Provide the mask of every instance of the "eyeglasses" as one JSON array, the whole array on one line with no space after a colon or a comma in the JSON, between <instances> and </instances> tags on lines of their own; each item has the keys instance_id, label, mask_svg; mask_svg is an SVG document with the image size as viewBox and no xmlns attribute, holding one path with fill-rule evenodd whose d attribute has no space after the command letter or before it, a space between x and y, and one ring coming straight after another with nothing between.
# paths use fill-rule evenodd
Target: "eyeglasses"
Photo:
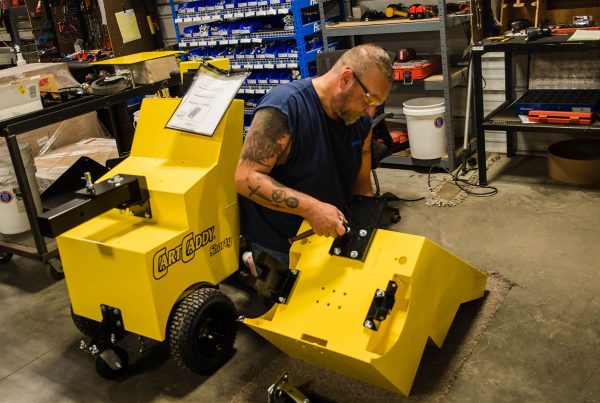
<instances>
[{"instance_id":1,"label":"eyeglasses","mask_svg":"<svg viewBox=\"0 0 600 403\"><path fill-rule=\"evenodd\" d=\"M365 94L365 102L370 106L378 106L384 103L381 101L375 96L371 94L371 93L362 82L357 74L353 71L352 72L356 81L360 86L363 90Z\"/></svg>"}]
</instances>

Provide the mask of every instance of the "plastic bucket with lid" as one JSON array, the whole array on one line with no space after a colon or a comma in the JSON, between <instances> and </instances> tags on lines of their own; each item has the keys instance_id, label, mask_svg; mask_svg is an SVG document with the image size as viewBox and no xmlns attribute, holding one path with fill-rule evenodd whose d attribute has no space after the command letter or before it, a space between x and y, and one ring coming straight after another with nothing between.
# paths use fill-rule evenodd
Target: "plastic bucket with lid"
<instances>
[{"instance_id":1,"label":"plastic bucket with lid","mask_svg":"<svg viewBox=\"0 0 600 403\"><path fill-rule=\"evenodd\" d=\"M438 159L446 154L445 104L443 98L439 97L425 97L423 98L414 98L403 103L403 111L406 116L410 151L411 157L417 159Z\"/></svg>"},{"instance_id":2,"label":"plastic bucket with lid","mask_svg":"<svg viewBox=\"0 0 600 403\"><path fill-rule=\"evenodd\" d=\"M6 235L22 233L30 229L30 225L28 219L24 203L7 146L4 144L0 144L0 233ZM24 164L37 212L41 214L41 200L35 175L35 171L34 159L30 148L27 143L19 143L19 147L22 159Z\"/></svg>"}]
</instances>

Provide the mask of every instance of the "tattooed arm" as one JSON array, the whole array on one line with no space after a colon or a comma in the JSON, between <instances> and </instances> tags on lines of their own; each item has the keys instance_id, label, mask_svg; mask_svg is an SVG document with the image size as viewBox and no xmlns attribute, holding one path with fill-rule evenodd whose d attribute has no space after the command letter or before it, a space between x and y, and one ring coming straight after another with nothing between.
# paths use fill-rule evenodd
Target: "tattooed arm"
<instances>
[{"instance_id":1,"label":"tattooed arm","mask_svg":"<svg viewBox=\"0 0 600 403\"><path fill-rule=\"evenodd\" d=\"M362 150L362 159L361 168L358 175L357 179L354 185L353 192L356 195L373 196L374 193L371 181L371 160L372 156L371 149L372 134L370 131L365 141Z\"/></svg>"},{"instance_id":2,"label":"tattooed arm","mask_svg":"<svg viewBox=\"0 0 600 403\"><path fill-rule=\"evenodd\" d=\"M342 235L345 231L339 219L344 216L335 206L321 202L314 198L284 185L273 179L269 175L275 165L283 164L288 156L292 141L286 116L272 108L265 108L257 111L245 139L235 176L236 186L238 193L265 207L301 216L307 220L317 235L331 236Z\"/></svg>"}]
</instances>

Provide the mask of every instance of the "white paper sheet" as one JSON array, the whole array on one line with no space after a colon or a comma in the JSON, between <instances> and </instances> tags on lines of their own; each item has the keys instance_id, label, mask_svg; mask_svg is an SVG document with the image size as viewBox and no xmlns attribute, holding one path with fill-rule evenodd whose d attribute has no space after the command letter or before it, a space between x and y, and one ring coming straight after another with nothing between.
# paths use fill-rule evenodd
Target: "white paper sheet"
<instances>
[{"instance_id":1,"label":"white paper sheet","mask_svg":"<svg viewBox=\"0 0 600 403\"><path fill-rule=\"evenodd\" d=\"M239 73L228 76L223 75L201 68L197 74L192 85L182 100L175 112L166 125L167 128L191 132L212 137L218 125L248 74L249 73Z\"/></svg>"},{"instance_id":2,"label":"white paper sheet","mask_svg":"<svg viewBox=\"0 0 600 403\"><path fill-rule=\"evenodd\" d=\"M600 30L583 30L577 29L571 36L567 41L591 41L600 40Z\"/></svg>"}]
</instances>

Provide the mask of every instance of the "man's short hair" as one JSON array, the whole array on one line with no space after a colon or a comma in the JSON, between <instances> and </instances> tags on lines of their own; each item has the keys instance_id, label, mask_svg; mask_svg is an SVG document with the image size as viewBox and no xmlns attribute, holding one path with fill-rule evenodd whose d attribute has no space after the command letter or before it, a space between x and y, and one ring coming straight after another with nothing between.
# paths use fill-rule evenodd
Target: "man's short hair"
<instances>
[{"instance_id":1,"label":"man's short hair","mask_svg":"<svg viewBox=\"0 0 600 403\"><path fill-rule=\"evenodd\" d=\"M394 80L394 76L391 58L385 50L377 46L367 44L369 45L360 45L346 51L337 62L335 66L342 68L349 67L354 71L359 74L363 73L376 67L390 83Z\"/></svg>"}]
</instances>

